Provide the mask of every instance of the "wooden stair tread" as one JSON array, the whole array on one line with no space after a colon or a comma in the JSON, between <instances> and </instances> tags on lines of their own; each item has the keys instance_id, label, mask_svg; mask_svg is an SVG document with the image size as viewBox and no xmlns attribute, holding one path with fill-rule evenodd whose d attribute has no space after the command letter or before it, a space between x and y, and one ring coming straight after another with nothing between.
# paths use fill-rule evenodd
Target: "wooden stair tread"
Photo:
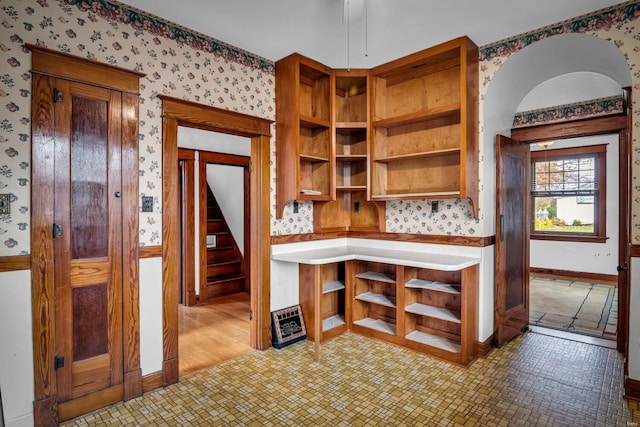
<instances>
[{"instance_id":1,"label":"wooden stair tread","mask_svg":"<svg viewBox=\"0 0 640 427\"><path fill-rule=\"evenodd\" d=\"M232 275L213 276L213 278L207 280L207 285L211 285L224 283L237 280L243 280L247 277L243 274L234 274Z\"/></svg>"}]
</instances>

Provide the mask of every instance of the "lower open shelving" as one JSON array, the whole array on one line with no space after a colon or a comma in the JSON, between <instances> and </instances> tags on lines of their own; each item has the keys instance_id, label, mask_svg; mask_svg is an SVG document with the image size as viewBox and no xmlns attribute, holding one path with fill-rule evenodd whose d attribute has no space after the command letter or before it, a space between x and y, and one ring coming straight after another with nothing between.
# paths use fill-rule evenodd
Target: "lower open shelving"
<instances>
[{"instance_id":1,"label":"lower open shelving","mask_svg":"<svg viewBox=\"0 0 640 427\"><path fill-rule=\"evenodd\" d=\"M446 264L447 257L432 257L439 261L436 268L429 268L354 259L323 264L299 264L300 280L300 301L309 339L316 341L316 357L319 361L319 342L340 335L348 330L399 345L467 367L475 358L477 314L478 260L452 256L452 267ZM406 263L415 263L415 257L408 253Z\"/></svg>"}]
</instances>

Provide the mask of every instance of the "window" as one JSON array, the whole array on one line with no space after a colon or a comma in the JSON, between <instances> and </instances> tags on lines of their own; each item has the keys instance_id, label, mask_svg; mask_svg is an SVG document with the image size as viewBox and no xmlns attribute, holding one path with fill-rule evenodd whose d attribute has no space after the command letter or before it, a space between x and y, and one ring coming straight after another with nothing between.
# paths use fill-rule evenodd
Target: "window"
<instances>
[{"instance_id":1,"label":"window","mask_svg":"<svg viewBox=\"0 0 640 427\"><path fill-rule=\"evenodd\" d=\"M533 151L531 155L533 221L531 239L603 242L606 240L605 220L606 204L606 180L605 176L606 160L606 145L591 146L561 149Z\"/></svg>"}]
</instances>

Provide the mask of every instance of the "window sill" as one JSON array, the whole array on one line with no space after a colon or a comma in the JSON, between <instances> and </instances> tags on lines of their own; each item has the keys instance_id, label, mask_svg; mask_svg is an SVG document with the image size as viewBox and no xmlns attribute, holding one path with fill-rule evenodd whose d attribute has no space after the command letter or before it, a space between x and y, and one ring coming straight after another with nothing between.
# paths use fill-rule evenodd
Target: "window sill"
<instances>
[{"instance_id":1,"label":"window sill","mask_svg":"<svg viewBox=\"0 0 640 427\"><path fill-rule=\"evenodd\" d=\"M548 234L536 234L532 233L530 236L531 241L532 240L563 241L577 242L598 243L606 243L608 238L604 236L584 236L580 235Z\"/></svg>"}]
</instances>

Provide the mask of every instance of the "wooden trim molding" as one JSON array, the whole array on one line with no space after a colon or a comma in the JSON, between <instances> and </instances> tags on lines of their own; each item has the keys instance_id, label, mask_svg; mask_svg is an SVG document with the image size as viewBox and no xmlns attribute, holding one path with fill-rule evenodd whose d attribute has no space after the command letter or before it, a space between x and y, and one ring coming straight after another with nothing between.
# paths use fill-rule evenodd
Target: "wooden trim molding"
<instances>
[{"instance_id":1,"label":"wooden trim molding","mask_svg":"<svg viewBox=\"0 0 640 427\"><path fill-rule=\"evenodd\" d=\"M636 401L640 401L640 380L630 379L632 378L627 378L624 385L625 389L625 393L624 398L631 399Z\"/></svg>"},{"instance_id":2,"label":"wooden trim molding","mask_svg":"<svg viewBox=\"0 0 640 427\"><path fill-rule=\"evenodd\" d=\"M491 352L495 348L494 343L494 335L492 334L488 339L483 342L475 342L475 356L479 358L486 358Z\"/></svg>"},{"instance_id":3,"label":"wooden trim molding","mask_svg":"<svg viewBox=\"0 0 640 427\"><path fill-rule=\"evenodd\" d=\"M602 274L597 273L579 272L565 270L551 269L546 268L530 267L530 274L534 276L549 278L561 278L569 280L592 282L597 282L617 286L618 282L618 275Z\"/></svg>"},{"instance_id":4,"label":"wooden trim molding","mask_svg":"<svg viewBox=\"0 0 640 427\"><path fill-rule=\"evenodd\" d=\"M551 139L565 138L569 135L574 138L599 134L612 133L616 133L627 129L627 115L623 114L619 115L615 115L571 121L520 128L515 128L511 130L511 138L521 141L525 141L529 143L534 143Z\"/></svg>"},{"instance_id":5,"label":"wooden trim molding","mask_svg":"<svg viewBox=\"0 0 640 427\"><path fill-rule=\"evenodd\" d=\"M0 257L0 273L5 272L25 270L29 270L31 267L31 255L17 255L15 256L6 256Z\"/></svg>"},{"instance_id":6,"label":"wooden trim molding","mask_svg":"<svg viewBox=\"0 0 640 427\"><path fill-rule=\"evenodd\" d=\"M628 247L630 248L629 255L631 257L640 257L640 245L634 244L633 244Z\"/></svg>"},{"instance_id":7,"label":"wooden trim molding","mask_svg":"<svg viewBox=\"0 0 640 427\"><path fill-rule=\"evenodd\" d=\"M152 258L162 257L162 245L156 245L152 246L140 246L139 249L139 258L141 259Z\"/></svg>"},{"instance_id":8,"label":"wooden trim molding","mask_svg":"<svg viewBox=\"0 0 640 427\"><path fill-rule=\"evenodd\" d=\"M143 393L145 393L153 390L162 387L163 383L163 378L162 371L158 371L150 374L148 374L142 377L142 387Z\"/></svg>"},{"instance_id":9,"label":"wooden trim molding","mask_svg":"<svg viewBox=\"0 0 640 427\"><path fill-rule=\"evenodd\" d=\"M270 249L269 245L270 227L270 167L270 134L272 121L159 94L162 101L163 119L163 180L162 217L163 257L163 360L162 383L166 385L178 382L178 285L180 275L176 261L179 257L179 239L178 162L177 130L179 126L222 132L251 138L251 159L253 166L251 177L251 211L250 215L251 243L250 247L251 263L250 276L252 320L250 324L251 347L263 350L271 345L270 328Z\"/></svg>"},{"instance_id":10,"label":"wooden trim molding","mask_svg":"<svg viewBox=\"0 0 640 427\"><path fill-rule=\"evenodd\" d=\"M356 238L380 240L386 240L421 243L442 244L463 246L480 247L490 246L495 244L495 236L479 237L431 235L414 234L354 231L339 231L335 232L313 233L286 235L277 235L271 236L271 244L293 243L320 240L350 237L351 238Z\"/></svg>"},{"instance_id":11,"label":"wooden trim molding","mask_svg":"<svg viewBox=\"0 0 640 427\"><path fill-rule=\"evenodd\" d=\"M31 44L24 44L32 53L32 66L31 71L44 75L53 76L70 80L93 84L98 86L130 93L135 95L139 95L139 79L146 76L146 74L75 56L62 52L52 50Z\"/></svg>"}]
</instances>

